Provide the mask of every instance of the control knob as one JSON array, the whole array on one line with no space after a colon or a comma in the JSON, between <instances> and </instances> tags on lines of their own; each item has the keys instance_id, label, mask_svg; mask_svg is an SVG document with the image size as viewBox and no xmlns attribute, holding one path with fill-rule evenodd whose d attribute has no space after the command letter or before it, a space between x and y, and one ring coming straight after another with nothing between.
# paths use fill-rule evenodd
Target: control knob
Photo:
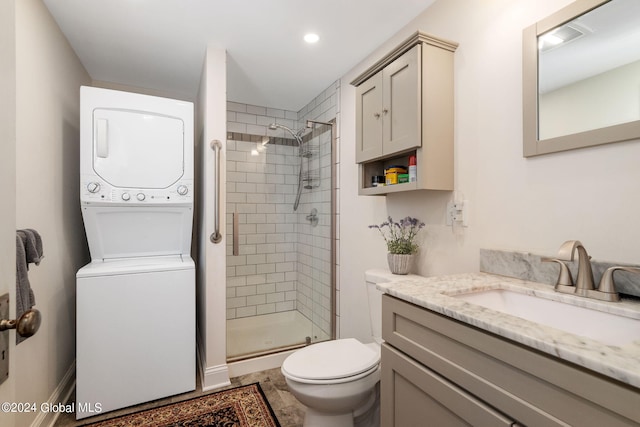
<instances>
[{"instance_id":1,"label":"control knob","mask_svg":"<svg viewBox=\"0 0 640 427\"><path fill-rule=\"evenodd\" d=\"M144 193L138 193L136 197L138 201L144 201L146 197Z\"/></svg>"},{"instance_id":2,"label":"control knob","mask_svg":"<svg viewBox=\"0 0 640 427\"><path fill-rule=\"evenodd\" d=\"M100 184L97 182L91 182L87 184L87 190L91 193L95 193L99 191L100 189Z\"/></svg>"},{"instance_id":3,"label":"control knob","mask_svg":"<svg viewBox=\"0 0 640 427\"><path fill-rule=\"evenodd\" d=\"M177 188L177 190L178 194L183 196L187 194L188 192L189 191L187 186L185 185L179 185Z\"/></svg>"},{"instance_id":4,"label":"control knob","mask_svg":"<svg viewBox=\"0 0 640 427\"><path fill-rule=\"evenodd\" d=\"M127 201L129 201L131 197L129 193L123 193L121 196L122 200Z\"/></svg>"}]
</instances>

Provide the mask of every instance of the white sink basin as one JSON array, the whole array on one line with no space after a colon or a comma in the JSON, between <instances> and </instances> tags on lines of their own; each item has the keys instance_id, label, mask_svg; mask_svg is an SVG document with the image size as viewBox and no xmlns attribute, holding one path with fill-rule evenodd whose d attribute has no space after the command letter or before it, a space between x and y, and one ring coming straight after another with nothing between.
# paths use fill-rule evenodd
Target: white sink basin
<instances>
[{"instance_id":1,"label":"white sink basin","mask_svg":"<svg viewBox=\"0 0 640 427\"><path fill-rule=\"evenodd\" d=\"M631 318L535 296L504 289L497 289L454 295L452 297L491 309L581 336L593 339L609 345L623 346L640 339L640 319Z\"/></svg>"}]
</instances>

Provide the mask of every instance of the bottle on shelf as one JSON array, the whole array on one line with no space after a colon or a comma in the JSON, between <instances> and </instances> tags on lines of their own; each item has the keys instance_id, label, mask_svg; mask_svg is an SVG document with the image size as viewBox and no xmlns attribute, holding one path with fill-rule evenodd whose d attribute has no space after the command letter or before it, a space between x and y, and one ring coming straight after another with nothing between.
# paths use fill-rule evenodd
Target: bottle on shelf
<instances>
[{"instance_id":1,"label":"bottle on shelf","mask_svg":"<svg viewBox=\"0 0 640 427\"><path fill-rule=\"evenodd\" d=\"M409 178L409 182L416 182L417 180L417 160L415 155L411 155L409 158L409 165L408 170Z\"/></svg>"}]
</instances>

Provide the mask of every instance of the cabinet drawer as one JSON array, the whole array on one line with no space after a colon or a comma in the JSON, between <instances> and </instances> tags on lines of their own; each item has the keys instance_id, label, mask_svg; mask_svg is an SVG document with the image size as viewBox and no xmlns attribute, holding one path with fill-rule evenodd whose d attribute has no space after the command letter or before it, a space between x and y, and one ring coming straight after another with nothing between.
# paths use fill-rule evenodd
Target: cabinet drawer
<instances>
[{"instance_id":1,"label":"cabinet drawer","mask_svg":"<svg viewBox=\"0 0 640 427\"><path fill-rule=\"evenodd\" d=\"M502 414L490 407L444 378L383 343L382 349L381 414L381 425L392 427L412 427L418 425L426 427L451 427L475 425L480 426L512 426L513 422Z\"/></svg>"},{"instance_id":2,"label":"cabinet drawer","mask_svg":"<svg viewBox=\"0 0 640 427\"><path fill-rule=\"evenodd\" d=\"M640 398L639 390L579 367L463 323L387 295L383 299L383 337L388 343L456 384L524 425L539 426L637 426L640 421L640 412L636 409Z\"/></svg>"}]
</instances>

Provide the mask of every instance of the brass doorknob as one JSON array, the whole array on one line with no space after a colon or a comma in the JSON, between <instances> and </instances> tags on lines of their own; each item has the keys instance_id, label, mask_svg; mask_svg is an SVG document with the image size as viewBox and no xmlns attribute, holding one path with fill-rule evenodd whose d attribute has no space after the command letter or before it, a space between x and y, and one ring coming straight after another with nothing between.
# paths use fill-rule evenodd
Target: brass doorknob
<instances>
[{"instance_id":1,"label":"brass doorknob","mask_svg":"<svg viewBox=\"0 0 640 427\"><path fill-rule=\"evenodd\" d=\"M41 322L41 313L36 309L30 309L23 313L18 319L14 320L4 319L0 320L0 331L4 331L10 329L15 329L19 335L25 338L33 336L39 329Z\"/></svg>"}]
</instances>

